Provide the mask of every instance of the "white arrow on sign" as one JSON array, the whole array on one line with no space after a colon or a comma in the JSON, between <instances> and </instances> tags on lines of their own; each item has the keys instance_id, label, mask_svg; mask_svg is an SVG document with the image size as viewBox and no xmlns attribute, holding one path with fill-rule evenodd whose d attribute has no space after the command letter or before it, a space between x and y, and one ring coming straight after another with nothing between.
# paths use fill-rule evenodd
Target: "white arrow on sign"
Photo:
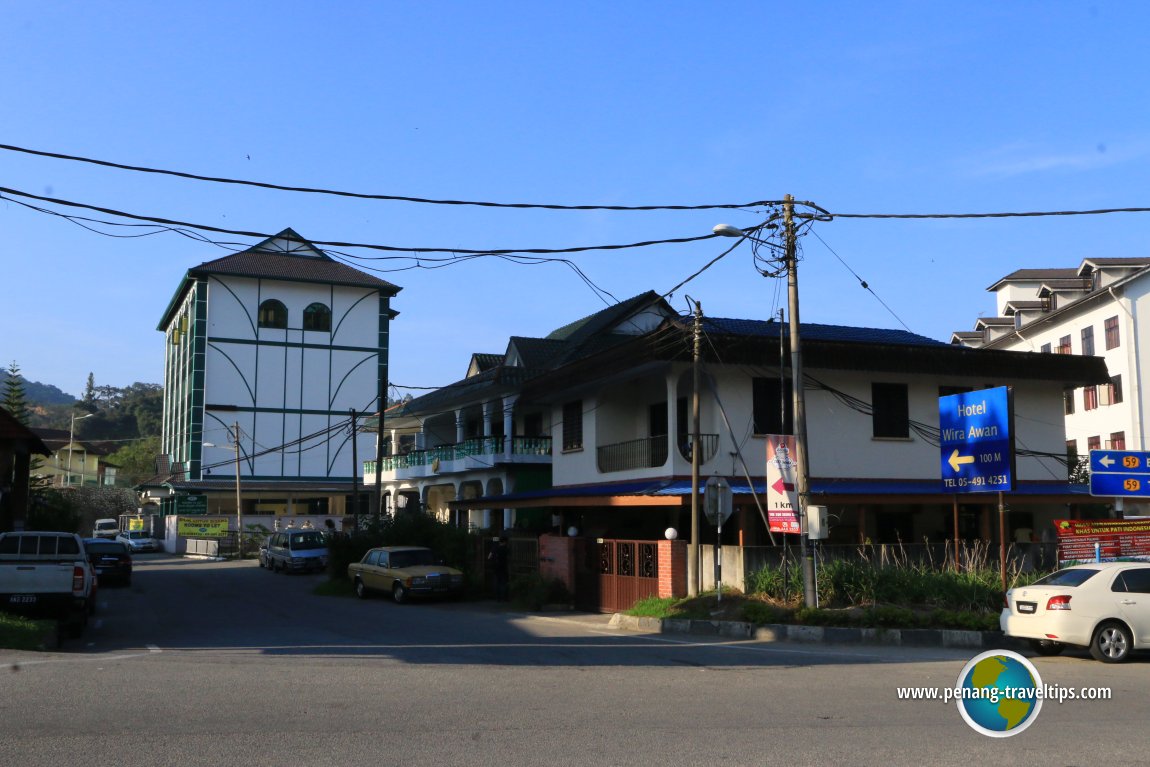
<instances>
[{"instance_id":1,"label":"white arrow on sign","mask_svg":"<svg viewBox=\"0 0 1150 767\"><path fill-rule=\"evenodd\" d=\"M1107 455L1103 455L1101 459L1099 459L1099 463L1105 467L1108 468L1116 462Z\"/></svg>"},{"instance_id":2,"label":"white arrow on sign","mask_svg":"<svg viewBox=\"0 0 1150 767\"><path fill-rule=\"evenodd\" d=\"M974 463L975 459L974 456L960 456L958 448L956 448L948 460L948 462L954 472L958 472L961 465Z\"/></svg>"}]
</instances>

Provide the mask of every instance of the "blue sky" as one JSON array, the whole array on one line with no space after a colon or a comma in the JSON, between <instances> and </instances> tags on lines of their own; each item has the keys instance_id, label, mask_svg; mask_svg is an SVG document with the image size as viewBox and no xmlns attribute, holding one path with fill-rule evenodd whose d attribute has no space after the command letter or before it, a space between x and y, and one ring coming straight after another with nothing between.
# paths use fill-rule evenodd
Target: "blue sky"
<instances>
[{"instance_id":1,"label":"blue sky","mask_svg":"<svg viewBox=\"0 0 1150 767\"><path fill-rule=\"evenodd\" d=\"M1146 92L1150 6L1136 3L729 3L205 2L191 4L82 2L2 3L0 144L213 176L392 195L505 202L616 205L741 203L793 195L835 213L945 213L1073 210L1150 205L1150 100ZM720 221L751 227L765 211L571 212L450 207L324 197L179 180L0 151L0 187L124 211L238 230L273 233L290 226L306 238L445 249L555 248L698 236ZM1143 235L1150 213L1055 218L917 221L839 219L817 224L803 242L799 271L802 321L901 328L942 340L995 309L986 287L1017 268L1077 266L1087 256L1147 256ZM186 269L229 251L171 233L117 240L1 199L0 361L16 361L26 376L79 395L90 371L101 385L162 382L163 342L155 326ZM463 377L471 352L502 352L510 335L541 336L606 304L563 264L519 265L486 258L448 267L379 274L402 288L392 329L391 378L404 386L439 386ZM728 239L572 256L589 278L620 300L650 289L665 292L732 244ZM785 285L758 275L744 246L673 295L672 304L685 313L689 294L712 316L768 318L785 302ZM211 235L247 247L255 239ZM383 269L411 263L363 262Z\"/></svg>"}]
</instances>

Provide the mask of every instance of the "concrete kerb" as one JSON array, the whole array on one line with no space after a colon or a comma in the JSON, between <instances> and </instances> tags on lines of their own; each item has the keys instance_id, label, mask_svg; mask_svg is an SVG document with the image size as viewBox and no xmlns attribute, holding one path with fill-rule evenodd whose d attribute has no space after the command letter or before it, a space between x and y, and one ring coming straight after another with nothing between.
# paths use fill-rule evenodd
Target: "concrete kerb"
<instances>
[{"instance_id":1,"label":"concrete kerb","mask_svg":"<svg viewBox=\"0 0 1150 767\"><path fill-rule=\"evenodd\" d=\"M664 619L630 616L619 613L612 617L609 624L612 628L640 633L667 633L717 636L766 642L784 642L954 648L959 649L990 649L1006 647L1024 647L1022 643L995 631L927 629L869 628L829 627L786 624L759 625L745 622L680 619Z\"/></svg>"}]
</instances>

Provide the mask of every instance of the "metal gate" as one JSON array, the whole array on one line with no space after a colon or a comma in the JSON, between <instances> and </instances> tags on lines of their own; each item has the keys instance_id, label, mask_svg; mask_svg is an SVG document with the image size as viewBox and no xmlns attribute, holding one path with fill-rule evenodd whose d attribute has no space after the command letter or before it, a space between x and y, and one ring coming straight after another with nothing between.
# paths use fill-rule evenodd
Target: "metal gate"
<instances>
[{"instance_id":1,"label":"metal gate","mask_svg":"<svg viewBox=\"0 0 1150 767\"><path fill-rule=\"evenodd\" d=\"M629 609L640 599L659 594L658 541L592 539L581 539L577 542L576 557L576 603L580 609L604 612L619 612Z\"/></svg>"}]
</instances>

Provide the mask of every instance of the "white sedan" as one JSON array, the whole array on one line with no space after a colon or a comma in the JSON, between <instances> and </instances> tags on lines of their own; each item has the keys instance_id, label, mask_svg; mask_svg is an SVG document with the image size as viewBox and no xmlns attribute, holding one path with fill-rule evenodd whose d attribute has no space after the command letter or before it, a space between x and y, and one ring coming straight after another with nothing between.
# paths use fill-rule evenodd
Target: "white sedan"
<instances>
[{"instance_id":1,"label":"white sedan","mask_svg":"<svg viewBox=\"0 0 1150 767\"><path fill-rule=\"evenodd\" d=\"M115 539L116 540L127 544L133 553L158 551L160 547L157 541L149 534L143 531L126 531L118 534Z\"/></svg>"},{"instance_id":2,"label":"white sedan","mask_svg":"<svg viewBox=\"0 0 1150 767\"><path fill-rule=\"evenodd\" d=\"M1043 655L1057 655L1068 645L1087 647L1095 659L1111 663L1126 661L1133 650L1150 648L1150 562L1111 562L1071 566L1044 577L1032 584L1011 589L1006 593L1006 604L1000 616L1000 627L1007 636L1028 639L1036 652Z\"/></svg>"}]
</instances>

